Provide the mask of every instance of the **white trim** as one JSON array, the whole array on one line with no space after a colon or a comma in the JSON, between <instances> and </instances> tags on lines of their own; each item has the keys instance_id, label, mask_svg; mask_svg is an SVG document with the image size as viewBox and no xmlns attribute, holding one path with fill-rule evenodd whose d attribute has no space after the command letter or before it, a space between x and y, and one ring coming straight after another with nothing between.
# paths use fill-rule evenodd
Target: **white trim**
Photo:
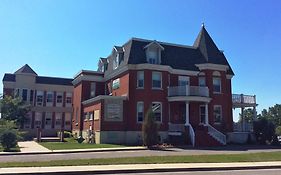
<instances>
[{"instance_id":1,"label":"white trim","mask_svg":"<svg viewBox=\"0 0 281 175\"><path fill-rule=\"evenodd\" d=\"M200 116L199 120L199 124L205 125L206 123L206 105L205 104L203 105L199 105L199 118ZM205 123L201 121L201 107L204 107L204 113L205 113L204 117Z\"/></svg>"},{"instance_id":2,"label":"white trim","mask_svg":"<svg viewBox=\"0 0 281 175\"><path fill-rule=\"evenodd\" d=\"M209 103L211 100L211 98L207 97L191 96L176 96L174 97L168 97L168 101L172 102L173 101L194 101L201 102L205 102Z\"/></svg>"},{"instance_id":3,"label":"white trim","mask_svg":"<svg viewBox=\"0 0 281 175\"><path fill-rule=\"evenodd\" d=\"M234 75L227 74L226 77L228 79L232 79Z\"/></svg>"},{"instance_id":4,"label":"white trim","mask_svg":"<svg viewBox=\"0 0 281 175\"><path fill-rule=\"evenodd\" d=\"M164 47L160 45L157 41L153 41L151 42L144 47L144 49L146 49L152 45L154 44L158 46L161 50L164 50Z\"/></svg>"},{"instance_id":5,"label":"white trim","mask_svg":"<svg viewBox=\"0 0 281 175\"><path fill-rule=\"evenodd\" d=\"M90 104L90 103L98 101L104 99L115 99L126 100L127 98L127 96L114 96L104 95L101 95L97 96L93 98L83 101L82 104L85 105Z\"/></svg>"},{"instance_id":6,"label":"white trim","mask_svg":"<svg viewBox=\"0 0 281 175\"><path fill-rule=\"evenodd\" d=\"M205 63L203 64L195 64L199 69L200 71L203 70L207 69L212 70L225 71L229 70L229 66L228 65L224 65L209 63Z\"/></svg>"},{"instance_id":7,"label":"white trim","mask_svg":"<svg viewBox=\"0 0 281 175\"><path fill-rule=\"evenodd\" d=\"M212 77L213 93L216 94L221 94L222 92L222 82L221 77L214 76L216 77ZM214 80L217 79L219 80L220 91L218 92L217 90L216 92L214 86L215 88Z\"/></svg>"},{"instance_id":8,"label":"white trim","mask_svg":"<svg viewBox=\"0 0 281 175\"><path fill-rule=\"evenodd\" d=\"M151 104L151 108L154 102L154 104L160 104L161 111L159 112L161 112L160 121L156 121L155 119L155 122L162 123L163 112L162 103L162 102L157 101L153 101ZM153 113L155 112L153 111L152 111Z\"/></svg>"},{"instance_id":9,"label":"white trim","mask_svg":"<svg viewBox=\"0 0 281 175\"><path fill-rule=\"evenodd\" d=\"M82 70L84 69L81 70L77 73L74 75L74 79L75 79L81 74L86 73L95 74L99 74L103 75L105 73L102 72L90 70Z\"/></svg>"},{"instance_id":10,"label":"white trim","mask_svg":"<svg viewBox=\"0 0 281 175\"><path fill-rule=\"evenodd\" d=\"M152 86L150 87L153 89L162 89L162 72L157 71L153 71L151 77L152 82L151 83ZM153 74L159 74L160 76L160 87L153 87Z\"/></svg>"},{"instance_id":11,"label":"white trim","mask_svg":"<svg viewBox=\"0 0 281 175\"><path fill-rule=\"evenodd\" d=\"M104 80L105 79L101 76L93 75L84 75L82 74L80 75L71 82L73 83L71 84L76 85L82 81L90 81L103 82Z\"/></svg>"},{"instance_id":12,"label":"white trim","mask_svg":"<svg viewBox=\"0 0 281 175\"><path fill-rule=\"evenodd\" d=\"M139 89L144 89L145 78L144 77L144 71L137 71L137 81L136 88ZM143 86L141 88L139 85L139 79L140 81L139 76L141 73L143 76L143 80L142 78L143 82Z\"/></svg>"}]
</instances>

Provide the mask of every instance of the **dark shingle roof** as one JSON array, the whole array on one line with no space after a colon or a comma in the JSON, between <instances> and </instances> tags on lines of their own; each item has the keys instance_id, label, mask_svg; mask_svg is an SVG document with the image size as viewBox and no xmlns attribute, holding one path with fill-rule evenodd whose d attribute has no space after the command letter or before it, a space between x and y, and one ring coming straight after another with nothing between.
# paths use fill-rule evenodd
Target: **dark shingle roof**
<instances>
[{"instance_id":1,"label":"dark shingle roof","mask_svg":"<svg viewBox=\"0 0 281 175\"><path fill-rule=\"evenodd\" d=\"M61 85L66 85L70 86L74 85L72 83L73 79L66 78L50 77L37 76L36 79L36 83L43 84Z\"/></svg>"},{"instance_id":2,"label":"dark shingle roof","mask_svg":"<svg viewBox=\"0 0 281 175\"><path fill-rule=\"evenodd\" d=\"M124 53L124 61L120 62L119 68L127 64L138 64L147 63L146 56L145 47L152 42L157 42L165 49L161 51L161 65L168 65L175 69L199 71L199 70L196 64L210 63L215 64L225 65L229 66L228 74L234 75L234 74L226 58L223 53L219 50L210 36L206 30L204 26L203 26L193 46L188 46L168 43L152 40L148 40L136 38L133 38L127 42L120 48L124 48L125 52ZM114 55L112 54L107 57L108 61L108 69L104 74L110 74L113 70L112 66L112 62Z\"/></svg>"},{"instance_id":3,"label":"dark shingle roof","mask_svg":"<svg viewBox=\"0 0 281 175\"><path fill-rule=\"evenodd\" d=\"M4 73L4 76L2 80L2 81L6 81L15 82L15 75L14 74L10 74L6 73L5 75Z\"/></svg>"},{"instance_id":4,"label":"dark shingle roof","mask_svg":"<svg viewBox=\"0 0 281 175\"><path fill-rule=\"evenodd\" d=\"M37 73L27 64L26 64L23 66L14 73L16 74L21 73L25 73L37 75Z\"/></svg>"},{"instance_id":5,"label":"dark shingle roof","mask_svg":"<svg viewBox=\"0 0 281 175\"><path fill-rule=\"evenodd\" d=\"M123 47L119 46L114 46L118 52L123 52Z\"/></svg>"}]
</instances>

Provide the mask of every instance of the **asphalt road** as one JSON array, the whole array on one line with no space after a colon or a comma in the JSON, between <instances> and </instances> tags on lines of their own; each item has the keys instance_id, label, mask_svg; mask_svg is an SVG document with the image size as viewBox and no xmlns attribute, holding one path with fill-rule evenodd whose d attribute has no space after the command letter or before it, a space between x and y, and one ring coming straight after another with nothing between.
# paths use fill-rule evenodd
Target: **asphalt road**
<instances>
[{"instance_id":1,"label":"asphalt road","mask_svg":"<svg viewBox=\"0 0 281 175\"><path fill-rule=\"evenodd\" d=\"M0 155L0 162L24 162L43 161L60 160L81 159L104 158L129 157L152 156L162 156L185 155L195 155L218 154L226 154L245 153L264 152L277 151L281 151L281 149L245 149L241 150L231 149L226 150L196 149L190 149L170 148L172 149L162 150L149 150L127 151L120 151L98 152L91 152L69 153L48 154L26 155Z\"/></svg>"},{"instance_id":2,"label":"asphalt road","mask_svg":"<svg viewBox=\"0 0 281 175\"><path fill-rule=\"evenodd\" d=\"M170 172L152 173L136 173L139 175L184 175L182 174L191 175L280 175L281 173L281 169L261 169L259 170L241 170L223 171L203 171L197 172L199 171L179 172ZM115 174L118 175L126 175L124 174Z\"/></svg>"}]
</instances>

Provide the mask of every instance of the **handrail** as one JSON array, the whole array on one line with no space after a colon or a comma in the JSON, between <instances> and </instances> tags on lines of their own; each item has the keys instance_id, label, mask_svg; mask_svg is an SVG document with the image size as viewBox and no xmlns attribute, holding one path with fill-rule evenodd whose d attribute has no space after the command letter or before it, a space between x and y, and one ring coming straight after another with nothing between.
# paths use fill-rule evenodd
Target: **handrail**
<instances>
[{"instance_id":1,"label":"handrail","mask_svg":"<svg viewBox=\"0 0 281 175\"><path fill-rule=\"evenodd\" d=\"M255 95L251 95L237 94L232 94L232 101L233 103L237 103L242 104L242 103L251 104L255 104L256 102L256 97Z\"/></svg>"},{"instance_id":2,"label":"handrail","mask_svg":"<svg viewBox=\"0 0 281 175\"><path fill-rule=\"evenodd\" d=\"M189 129L190 138L193 148L195 145L195 133L193 128L191 124L188 123L187 125Z\"/></svg>"},{"instance_id":3,"label":"handrail","mask_svg":"<svg viewBox=\"0 0 281 175\"><path fill-rule=\"evenodd\" d=\"M216 139L221 143L224 145L226 145L226 136L222 133L210 125L209 124L207 125L208 129L208 133Z\"/></svg>"},{"instance_id":4,"label":"handrail","mask_svg":"<svg viewBox=\"0 0 281 175\"><path fill-rule=\"evenodd\" d=\"M185 86L172 86L168 87L168 95L169 97L174 96L194 96L209 97L209 91L208 87L192 86L187 85Z\"/></svg>"}]
</instances>

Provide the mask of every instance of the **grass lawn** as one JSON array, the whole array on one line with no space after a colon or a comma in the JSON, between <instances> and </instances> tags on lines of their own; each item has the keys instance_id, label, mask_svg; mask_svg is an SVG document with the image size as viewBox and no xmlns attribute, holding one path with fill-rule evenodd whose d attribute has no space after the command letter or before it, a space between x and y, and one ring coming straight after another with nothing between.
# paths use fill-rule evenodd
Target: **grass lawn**
<instances>
[{"instance_id":1,"label":"grass lawn","mask_svg":"<svg viewBox=\"0 0 281 175\"><path fill-rule=\"evenodd\" d=\"M250 162L273 161L281 161L281 151L277 152L269 152L259 153L241 154L219 155L201 155L179 156L159 156L143 157L121 158L117 158L95 159L89 159L67 160L60 160L40 162L18 162L0 163L0 167L31 167L54 166L68 166L91 165L102 165L125 164L135 164L168 163L216 163L239 162Z\"/></svg>"},{"instance_id":2,"label":"grass lawn","mask_svg":"<svg viewBox=\"0 0 281 175\"><path fill-rule=\"evenodd\" d=\"M41 145L51 150L55 150L70 149L80 149L97 148L111 148L124 147L123 145L107 144L91 144L83 143L79 144L77 141L72 138L66 138L65 141L67 142L44 142L38 143Z\"/></svg>"},{"instance_id":3,"label":"grass lawn","mask_svg":"<svg viewBox=\"0 0 281 175\"><path fill-rule=\"evenodd\" d=\"M20 148L18 146L15 148L10 148L12 149L8 152L20 152ZM0 152L3 152L3 148L0 144Z\"/></svg>"}]
</instances>

